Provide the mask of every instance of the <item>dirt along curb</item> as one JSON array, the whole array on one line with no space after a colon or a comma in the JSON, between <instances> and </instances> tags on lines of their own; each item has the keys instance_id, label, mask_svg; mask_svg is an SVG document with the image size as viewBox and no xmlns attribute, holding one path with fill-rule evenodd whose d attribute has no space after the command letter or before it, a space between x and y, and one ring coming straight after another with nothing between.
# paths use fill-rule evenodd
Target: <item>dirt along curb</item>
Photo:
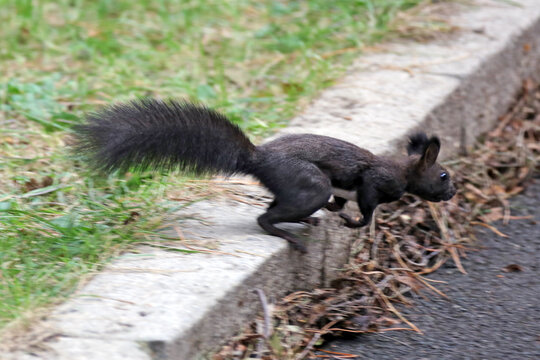
<instances>
[{"instance_id":1,"label":"dirt along curb","mask_svg":"<svg viewBox=\"0 0 540 360\"><path fill-rule=\"evenodd\" d=\"M185 238L219 243L215 252L188 254L142 246L137 252L124 254L91 280L68 301L54 310L40 326L44 335L29 349L0 354L2 359L128 359L133 360L201 358L235 333L261 309L255 289L261 289L269 297L278 298L291 291L327 285L348 259L350 244L356 233L344 227L335 216L321 211L322 222L318 227L290 225L295 231L309 236L309 254L301 255L289 249L284 240L263 234L256 224L256 216L263 212L268 194L258 186L242 184L244 180L232 179L225 187L235 195L191 204L179 213L178 227ZM477 135L488 129L509 106L526 78L540 79L540 7L537 0L518 0L512 5L497 1L476 1L474 6L453 4L461 8L451 16L451 23L459 28L458 34L448 39L421 44L404 42L386 45L384 53L363 56L337 85L325 91L281 133L317 133L345 139L380 154L400 151L407 133L419 128L442 137L444 157L466 148ZM178 237L178 230L173 227L173 234Z\"/></svg>"}]
</instances>

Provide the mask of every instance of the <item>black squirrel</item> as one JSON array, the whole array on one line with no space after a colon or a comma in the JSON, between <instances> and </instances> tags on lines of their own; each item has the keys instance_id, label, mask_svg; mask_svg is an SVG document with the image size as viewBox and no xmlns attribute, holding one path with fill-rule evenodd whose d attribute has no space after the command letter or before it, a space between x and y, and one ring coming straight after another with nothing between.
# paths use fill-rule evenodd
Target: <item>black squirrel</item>
<instances>
[{"instance_id":1,"label":"black squirrel","mask_svg":"<svg viewBox=\"0 0 540 360\"><path fill-rule=\"evenodd\" d=\"M406 191L429 201L449 200L457 192L448 172L436 162L440 148L439 138L420 132L409 137L408 156L387 157L375 155L360 147L335 138L310 134L287 135L256 147L240 129L221 114L204 106L182 101L146 98L124 103L114 104L87 115L85 123L75 127L77 142L75 149L79 154L86 155L92 167L109 172L115 170L142 169L188 170L197 173L249 174L260 180L275 196L267 211L257 218L259 225L270 234L284 238L296 249L305 252L305 247L295 235L273 226L282 222L305 222L317 225L318 221L310 215L324 207L331 211L340 211L348 200L356 200L363 218L360 222L344 214L340 214L349 228L361 227L369 223L378 204L399 200ZM334 202L328 202L333 194Z\"/></svg>"}]
</instances>

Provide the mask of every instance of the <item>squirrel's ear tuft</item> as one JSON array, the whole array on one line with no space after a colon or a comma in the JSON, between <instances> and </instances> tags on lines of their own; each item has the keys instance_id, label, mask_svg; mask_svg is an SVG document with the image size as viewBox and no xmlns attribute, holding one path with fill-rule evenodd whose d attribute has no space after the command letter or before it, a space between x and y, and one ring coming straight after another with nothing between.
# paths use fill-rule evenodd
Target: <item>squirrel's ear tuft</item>
<instances>
[{"instance_id":1,"label":"squirrel's ear tuft","mask_svg":"<svg viewBox=\"0 0 540 360\"><path fill-rule=\"evenodd\" d=\"M422 164L423 168L431 167L436 162L441 146L439 138L435 136L432 136L427 143L423 154L420 160L420 164Z\"/></svg>"},{"instance_id":2,"label":"squirrel's ear tuft","mask_svg":"<svg viewBox=\"0 0 540 360\"><path fill-rule=\"evenodd\" d=\"M432 136L429 140L428 145L433 144L440 149L441 145L440 139L436 136Z\"/></svg>"},{"instance_id":3,"label":"squirrel's ear tuft","mask_svg":"<svg viewBox=\"0 0 540 360\"><path fill-rule=\"evenodd\" d=\"M408 155L416 154L423 155L426 148L429 142L427 135L423 132L418 132L409 136L409 142L407 148Z\"/></svg>"}]
</instances>

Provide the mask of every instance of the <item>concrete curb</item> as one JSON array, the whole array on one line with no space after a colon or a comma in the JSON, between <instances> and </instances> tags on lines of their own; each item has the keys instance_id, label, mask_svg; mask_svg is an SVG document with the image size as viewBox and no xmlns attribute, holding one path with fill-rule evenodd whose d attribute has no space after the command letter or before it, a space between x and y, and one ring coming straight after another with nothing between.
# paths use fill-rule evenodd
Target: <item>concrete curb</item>
<instances>
[{"instance_id":1,"label":"concrete curb","mask_svg":"<svg viewBox=\"0 0 540 360\"><path fill-rule=\"evenodd\" d=\"M350 243L356 233L343 227L335 217L324 214L321 225L313 228L296 225L290 227L301 234L309 230L309 255L303 256L290 250L283 240L263 234L256 224L255 218L264 208L265 191L259 187L230 184L231 191L244 194L240 202L226 197L194 204L179 212L179 224L185 236L201 239L219 239L219 254L183 254L143 247L135 254L124 254L93 279L71 299L54 310L41 326L52 334L41 344L49 350L3 354L1 358L26 359L128 359L132 360L167 359L195 359L215 348L224 340L240 330L241 325L255 316L260 307L254 290L259 287L270 297L278 298L291 291L329 284L349 256ZM351 68L351 72L334 87L323 92L319 98L282 133L300 132L324 134L344 139L379 153L395 152L403 143L408 132L420 128L443 137L443 153L448 155L468 146L477 135L490 128L511 103L525 78L540 80L540 7L537 0L519 0L520 7L496 1L477 1L482 6L464 7L450 21L461 28L460 35L451 39L423 44L401 43L388 45L383 53L364 56Z\"/></svg>"}]
</instances>

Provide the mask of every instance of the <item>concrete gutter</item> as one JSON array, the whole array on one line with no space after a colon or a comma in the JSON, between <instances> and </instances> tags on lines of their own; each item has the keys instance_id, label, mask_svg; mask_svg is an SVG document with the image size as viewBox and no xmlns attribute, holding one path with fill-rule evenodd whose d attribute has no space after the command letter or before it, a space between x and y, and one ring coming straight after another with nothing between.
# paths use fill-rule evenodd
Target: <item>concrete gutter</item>
<instances>
[{"instance_id":1,"label":"concrete gutter","mask_svg":"<svg viewBox=\"0 0 540 360\"><path fill-rule=\"evenodd\" d=\"M348 259L350 244L356 232L342 226L336 217L321 211L322 223L317 227L290 225L291 229L309 237L309 254L304 256L290 250L284 240L263 234L256 223L256 216L265 210L268 194L258 186L230 183L227 187L236 197L225 196L189 205L179 213L178 225L185 237L217 242L219 253L185 254L145 247L121 256L90 281L69 300L54 310L39 327L49 335L30 351L19 350L0 354L2 359L102 359L115 360L198 359L234 334L261 309L254 289L261 288L269 297L278 298L292 291L328 285ZM441 135L445 157L471 145L475 137L490 128L511 104L526 77L540 81L540 4L538 0L516 0L513 5L498 1L476 1L474 6L450 4L460 8L451 16L451 23L461 29L457 36L423 44L402 42L385 46L385 52L362 56L337 85L325 91L281 133L317 133L344 139L378 153L396 152L404 144L406 134L417 128Z\"/></svg>"}]
</instances>

